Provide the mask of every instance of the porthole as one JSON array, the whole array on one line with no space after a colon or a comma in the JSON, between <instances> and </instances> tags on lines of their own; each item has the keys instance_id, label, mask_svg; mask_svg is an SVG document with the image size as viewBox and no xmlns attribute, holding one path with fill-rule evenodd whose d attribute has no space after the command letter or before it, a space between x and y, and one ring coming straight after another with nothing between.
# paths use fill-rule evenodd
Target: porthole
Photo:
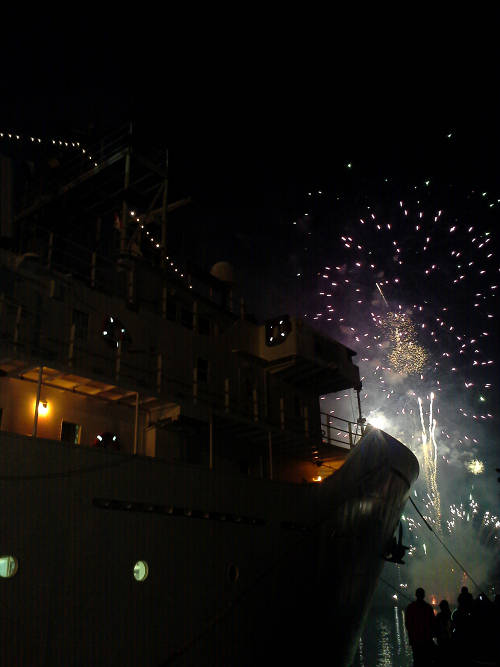
<instances>
[{"instance_id":1,"label":"porthole","mask_svg":"<svg viewBox=\"0 0 500 667\"><path fill-rule=\"evenodd\" d=\"M147 579L149 571L147 562L139 559L134 566L133 574L136 581L143 582Z\"/></svg>"},{"instance_id":2,"label":"porthole","mask_svg":"<svg viewBox=\"0 0 500 667\"><path fill-rule=\"evenodd\" d=\"M229 583L234 584L238 581L239 577L239 570L238 566L233 563L230 563L227 567L226 571L226 575L229 582Z\"/></svg>"},{"instance_id":3,"label":"porthole","mask_svg":"<svg viewBox=\"0 0 500 667\"><path fill-rule=\"evenodd\" d=\"M16 558L10 554L6 556L0 556L0 577L5 578L9 578L13 577L16 573L18 569L18 562Z\"/></svg>"}]
</instances>

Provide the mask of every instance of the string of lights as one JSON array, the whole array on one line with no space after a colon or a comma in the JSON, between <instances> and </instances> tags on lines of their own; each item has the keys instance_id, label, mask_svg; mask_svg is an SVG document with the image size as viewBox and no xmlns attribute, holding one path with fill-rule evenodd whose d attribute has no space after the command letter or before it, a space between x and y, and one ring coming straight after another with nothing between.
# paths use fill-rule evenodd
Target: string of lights
<instances>
[{"instance_id":1,"label":"string of lights","mask_svg":"<svg viewBox=\"0 0 500 667\"><path fill-rule=\"evenodd\" d=\"M9 140L20 142L31 142L32 144L53 145L62 148L72 149L78 152L95 167L99 167L99 164L92 155L88 153L87 149L82 146L79 141L58 139L54 138L44 139L43 138L19 134L14 132L0 131L0 139Z\"/></svg>"}]
</instances>

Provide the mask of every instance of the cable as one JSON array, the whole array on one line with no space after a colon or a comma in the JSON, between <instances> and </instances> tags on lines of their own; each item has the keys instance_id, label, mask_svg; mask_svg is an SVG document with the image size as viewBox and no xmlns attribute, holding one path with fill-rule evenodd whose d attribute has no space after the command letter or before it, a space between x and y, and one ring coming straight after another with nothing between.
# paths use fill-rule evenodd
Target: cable
<instances>
[{"instance_id":1,"label":"cable","mask_svg":"<svg viewBox=\"0 0 500 667\"><path fill-rule=\"evenodd\" d=\"M409 499L418 514L424 522L427 527L434 535L440 543L452 558L467 575L481 593L483 593L482 589L473 578L467 570L458 560L448 548L444 543L439 536L433 529L429 524L420 511L417 507L410 495Z\"/></svg>"},{"instance_id":2,"label":"cable","mask_svg":"<svg viewBox=\"0 0 500 667\"><path fill-rule=\"evenodd\" d=\"M411 602L412 600L409 596L402 592L397 589L388 582L381 577L379 577L379 580L393 590L394 590L397 595L400 595L404 597L409 601Z\"/></svg>"}]
</instances>

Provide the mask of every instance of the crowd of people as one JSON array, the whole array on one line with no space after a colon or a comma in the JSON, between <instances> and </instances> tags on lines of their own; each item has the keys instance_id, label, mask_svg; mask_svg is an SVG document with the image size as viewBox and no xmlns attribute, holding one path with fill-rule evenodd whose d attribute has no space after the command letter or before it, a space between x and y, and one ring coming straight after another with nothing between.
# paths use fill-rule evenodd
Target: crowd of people
<instances>
[{"instance_id":1,"label":"crowd of people","mask_svg":"<svg viewBox=\"0 0 500 667\"><path fill-rule=\"evenodd\" d=\"M494 603L483 592L474 599L467 587L463 587L457 599L457 607L452 613L448 600L442 600L439 605L440 612L435 614L432 606L425 601L425 591L421 588L416 589L416 599L406 608L405 623L413 653L414 667L444 666L451 665L455 667L472 667L476 665L500 665L500 595L496 595Z\"/></svg>"}]
</instances>

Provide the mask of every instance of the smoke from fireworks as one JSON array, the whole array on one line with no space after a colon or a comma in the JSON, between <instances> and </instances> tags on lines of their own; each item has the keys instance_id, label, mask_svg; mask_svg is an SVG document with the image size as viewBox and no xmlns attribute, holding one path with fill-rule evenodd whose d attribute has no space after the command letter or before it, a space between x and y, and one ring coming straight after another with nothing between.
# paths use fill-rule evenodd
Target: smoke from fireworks
<instances>
[{"instance_id":1,"label":"smoke from fireworks","mask_svg":"<svg viewBox=\"0 0 500 667\"><path fill-rule=\"evenodd\" d=\"M421 478L417 485L423 515L439 536L452 541L463 558L485 583L498 554L497 534L484 543L476 539L480 524L475 519L451 534L448 529L453 502L442 500L454 494L464 472L479 474L485 466L477 457L486 428L494 417L489 406L494 385L489 376L494 368L494 324L498 268L495 264L495 240L487 225L494 202L483 192L467 194L477 200L472 220L471 206L453 209L446 194L437 205L435 193L431 195L428 180L396 200L368 201L359 212L359 203L346 210L344 227L328 255L322 238L317 249L321 264L315 272L318 285L313 310L305 313L322 331L340 339L357 352L364 390L362 396L367 421L395 435L415 452L421 467ZM436 568L428 569L429 558L442 560L457 586L464 577L418 519L413 523L410 578L416 586L425 581L438 597L442 590L436 579ZM353 419L350 403L323 397L329 413ZM303 271L296 278L303 281ZM448 213L443 203L450 204Z\"/></svg>"}]
</instances>

